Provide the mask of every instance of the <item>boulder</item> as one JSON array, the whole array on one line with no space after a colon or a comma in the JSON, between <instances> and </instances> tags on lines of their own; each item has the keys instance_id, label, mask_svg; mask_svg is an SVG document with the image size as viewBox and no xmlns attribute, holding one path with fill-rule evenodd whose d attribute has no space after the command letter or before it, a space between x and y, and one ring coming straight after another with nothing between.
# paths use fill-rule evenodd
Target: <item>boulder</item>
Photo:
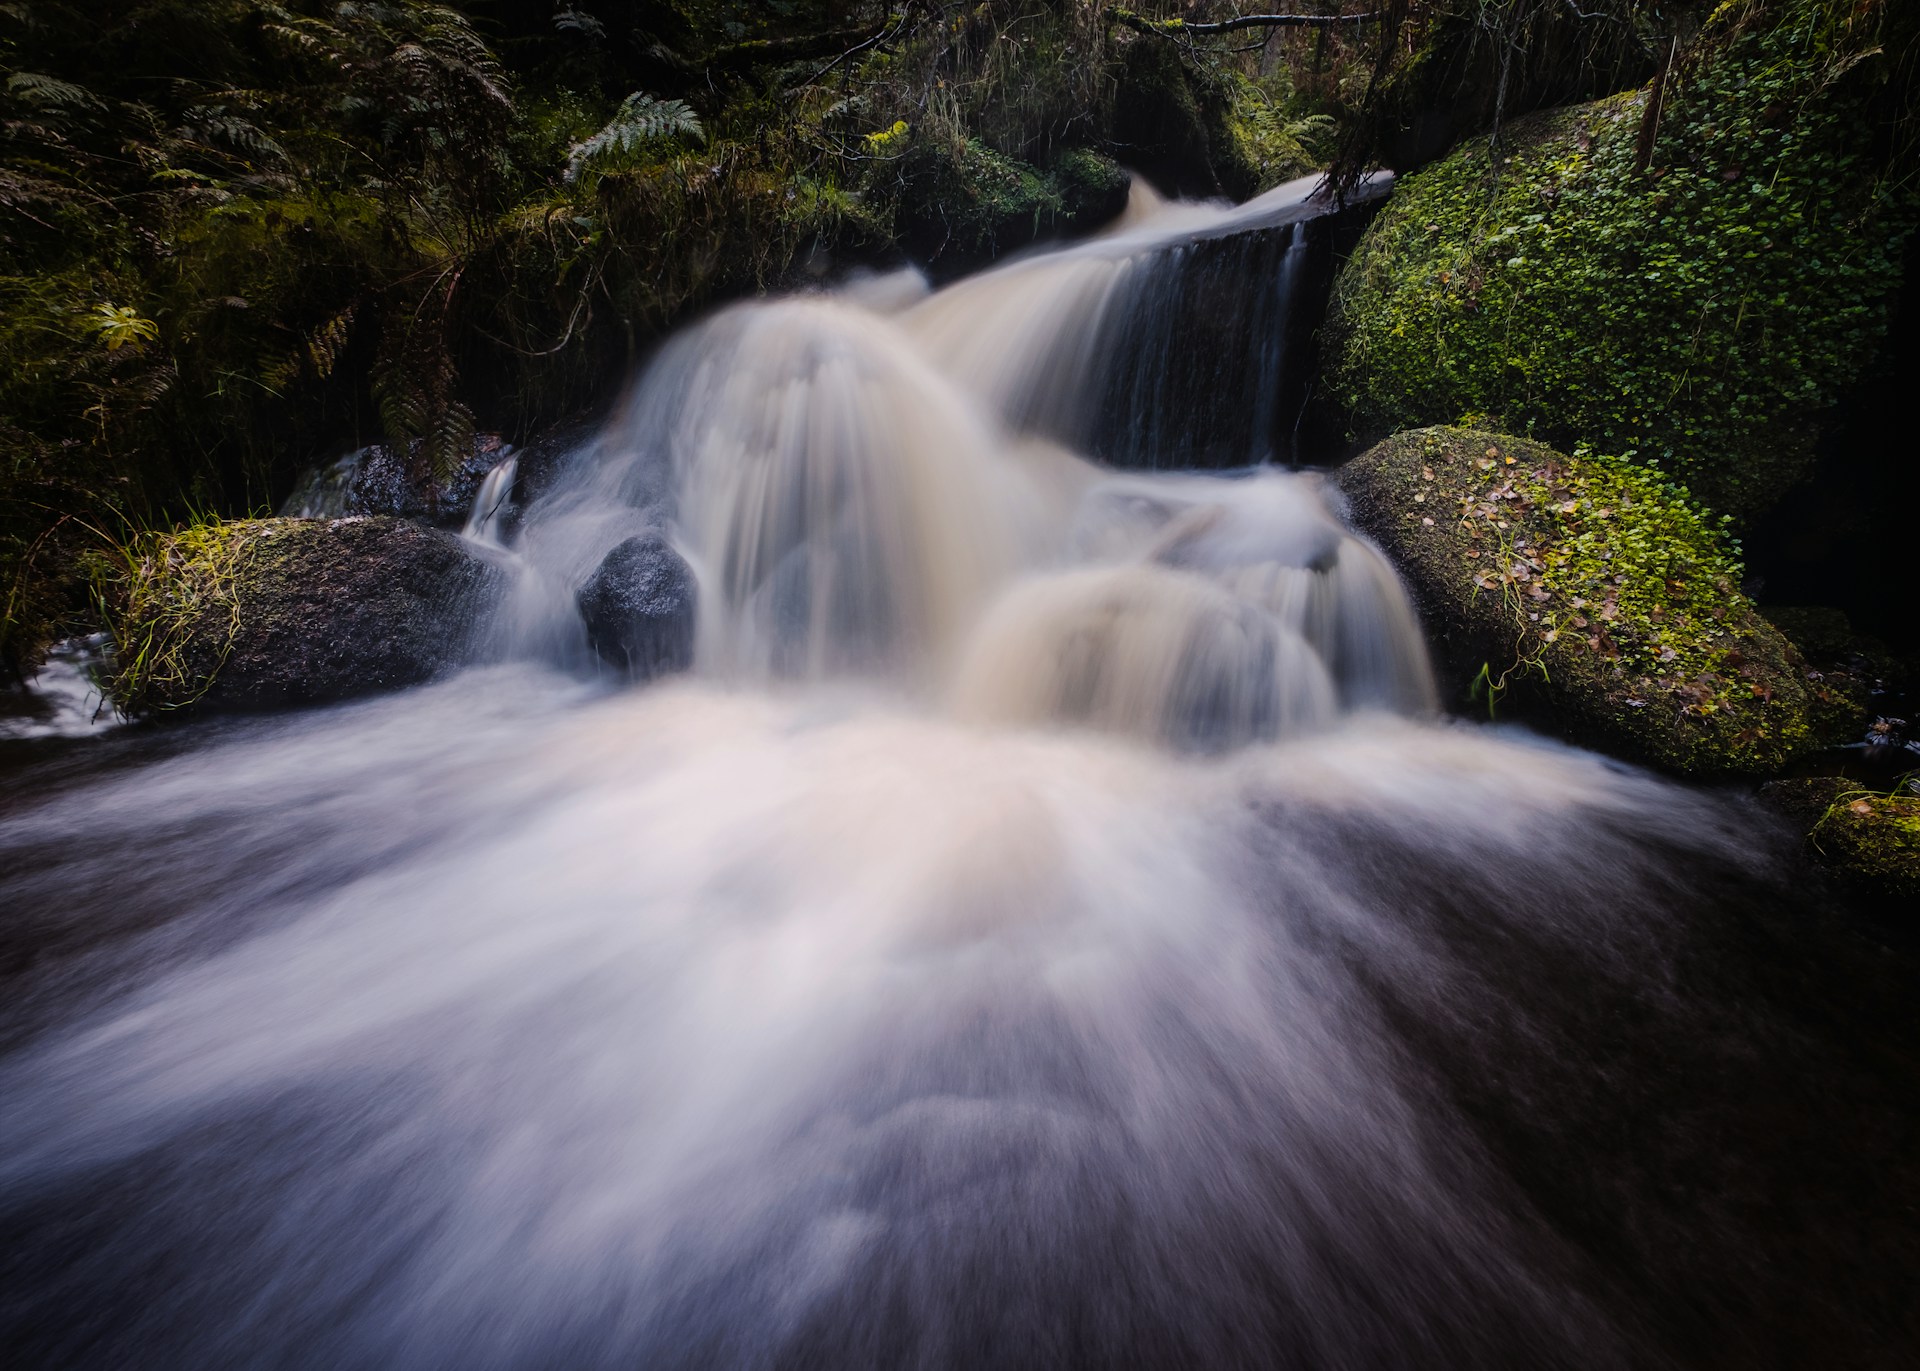
<instances>
[{"instance_id":1,"label":"boulder","mask_svg":"<svg viewBox=\"0 0 1920 1371\"><path fill-rule=\"evenodd\" d=\"M1920 906L1920 795L1910 788L1888 792L1872 790L1844 777L1812 777L1776 781L1761 788L1762 799L1780 811L1806 836L1806 855L1817 865L1831 872L1848 893L1910 913Z\"/></svg>"},{"instance_id":2,"label":"boulder","mask_svg":"<svg viewBox=\"0 0 1920 1371\"><path fill-rule=\"evenodd\" d=\"M1871 749L1903 747L1903 742L1889 738L1890 721L1881 715L1898 711L1898 703L1910 687L1910 665L1895 658L1881 641L1856 632L1845 613L1827 606L1767 606L1760 611L1799 651L1808 663L1808 678L1813 687L1818 734L1830 746L1856 745Z\"/></svg>"},{"instance_id":3,"label":"boulder","mask_svg":"<svg viewBox=\"0 0 1920 1371\"><path fill-rule=\"evenodd\" d=\"M1870 62L1828 87L1806 41L1769 22L1716 47L1671 88L1655 122L1642 90L1513 122L1498 137L1471 140L1434 165L1404 178L1339 277L1327 323L1329 385L1364 439L1423 424L1464 422L1529 433L1565 448L1584 443L1658 466L1713 508L1746 523L1769 508L1810 469L1826 414L1868 369L1887 331L1920 192L1873 174Z\"/></svg>"},{"instance_id":4,"label":"boulder","mask_svg":"<svg viewBox=\"0 0 1920 1371\"><path fill-rule=\"evenodd\" d=\"M1443 683L1461 701L1533 719L1552 731L1624 758L1694 775L1771 773L1814 743L1815 690L1802 657L1739 590L1740 570L1721 525L1642 466L1591 454L1567 455L1533 442L1480 431L1437 428L1402 433L1368 450L1338 473L1356 523L1383 546L1407 579L1430 626Z\"/></svg>"},{"instance_id":5,"label":"boulder","mask_svg":"<svg viewBox=\"0 0 1920 1371\"><path fill-rule=\"evenodd\" d=\"M686 669L692 663L696 622L696 586L690 566L661 536L651 534L631 537L611 550L577 593L577 603L593 646L602 659L637 680Z\"/></svg>"},{"instance_id":6,"label":"boulder","mask_svg":"<svg viewBox=\"0 0 1920 1371\"><path fill-rule=\"evenodd\" d=\"M183 710L253 710L330 701L418 684L469 658L476 617L503 581L500 573L454 535L393 517L351 517L327 520L280 518L197 525L155 538L139 551L111 625L118 648L118 674L111 693L124 713L147 713Z\"/></svg>"}]
</instances>

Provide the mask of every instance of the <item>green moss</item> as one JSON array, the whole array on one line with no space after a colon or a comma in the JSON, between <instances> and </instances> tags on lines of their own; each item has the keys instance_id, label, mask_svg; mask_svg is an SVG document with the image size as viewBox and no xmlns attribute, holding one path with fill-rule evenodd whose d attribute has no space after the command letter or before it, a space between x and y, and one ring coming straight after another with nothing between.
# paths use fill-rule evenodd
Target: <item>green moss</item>
<instances>
[{"instance_id":1,"label":"green moss","mask_svg":"<svg viewBox=\"0 0 1920 1371\"><path fill-rule=\"evenodd\" d=\"M1647 95L1636 92L1515 124L1497 149L1481 138L1404 181L1339 278L1329 325L1332 385L1363 429L1376 433L1423 423L1478 420L1568 446L1583 442L1660 467L1715 507L1745 519L1767 509L1808 467L1821 414L1870 360L1884 333L1916 207L1915 185L1876 176L1868 139L1871 53L1852 72L1835 71L1832 6L1793 0L1769 24L1751 23L1674 72L1647 171L1638 170Z\"/></svg>"},{"instance_id":2,"label":"green moss","mask_svg":"<svg viewBox=\"0 0 1920 1371\"><path fill-rule=\"evenodd\" d=\"M1544 708L1575 733L1634 758L1686 772L1762 772L1774 770L1812 741L1804 662L1738 590L1741 570L1728 535L1683 491L1631 462L1583 451L1567 456L1535 442L1467 429L1430 429L1396 435L1353 462L1341 475L1362 521L1406 569L1430 611L1454 632L1455 672L1480 671L1479 690L1494 707Z\"/></svg>"},{"instance_id":3,"label":"green moss","mask_svg":"<svg viewBox=\"0 0 1920 1371\"><path fill-rule=\"evenodd\" d=\"M349 697L418 683L467 658L473 625L499 584L496 571L450 533L384 515L326 520L280 519L198 522L140 539L100 587L117 648L118 672L109 689L122 713L151 715L186 710L273 708Z\"/></svg>"},{"instance_id":4,"label":"green moss","mask_svg":"<svg viewBox=\"0 0 1920 1371\"><path fill-rule=\"evenodd\" d=\"M1886 901L1909 913L1920 899L1920 797L1909 786L1886 792L1866 788L1844 778L1818 777L1777 782L1764 788L1763 797L1791 817L1806 835L1808 853L1817 863L1833 871L1852 890L1873 899Z\"/></svg>"},{"instance_id":5,"label":"green moss","mask_svg":"<svg viewBox=\"0 0 1920 1371\"><path fill-rule=\"evenodd\" d=\"M910 250L926 261L984 262L1048 234L1111 217L1124 205L1126 176L1111 160L1086 151L1064 154L1054 169L1046 171L997 152L978 139L958 141L909 136L907 147L876 180L876 192L889 196L894 207L893 228Z\"/></svg>"},{"instance_id":6,"label":"green moss","mask_svg":"<svg viewBox=\"0 0 1920 1371\"><path fill-rule=\"evenodd\" d=\"M1231 78L1233 93L1225 127L1235 146L1237 159L1253 169L1257 191L1312 173L1325 165L1324 145L1330 143L1337 127L1333 117L1323 114L1301 114L1288 109L1284 89L1270 90L1279 82L1257 80L1235 72Z\"/></svg>"}]
</instances>

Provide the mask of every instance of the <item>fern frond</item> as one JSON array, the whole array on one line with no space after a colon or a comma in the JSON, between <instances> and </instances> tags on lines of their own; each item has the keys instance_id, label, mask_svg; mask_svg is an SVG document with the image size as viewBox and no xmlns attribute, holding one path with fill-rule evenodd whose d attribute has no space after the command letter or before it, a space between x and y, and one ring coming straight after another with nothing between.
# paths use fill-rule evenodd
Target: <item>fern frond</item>
<instances>
[{"instance_id":1,"label":"fern frond","mask_svg":"<svg viewBox=\"0 0 1920 1371\"><path fill-rule=\"evenodd\" d=\"M580 32L592 38L604 38L605 28L601 20L588 13L567 8L555 14L553 20L556 30Z\"/></svg>"},{"instance_id":2,"label":"fern frond","mask_svg":"<svg viewBox=\"0 0 1920 1371\"><path fill-rule=\"evenodd\" d=\"M20 71L9 76L6 85L10 93L27 103L43 109L69 111L105 108L104 101L83 86L39 73Z\"/></svg>"},{"instance_id":3,"label":"fern frond","mask_svg":"<svg viewBox=\"0 0 1920 1371\"><path fill-rule=\"evenodd\" d=\"M331 375L346 347L356 311L355 306L350 305L324 323L310 336L306 347L307 357L316 375L323 380Z\"/></svg>"},{"instance_id":4,"label":"fern frond","mask_svg":"<svg viewBox=\"0 0 1920 1371\"><path fill-rule=\"evenodd\" d=\"M644 92L635 92L625 99L612 120L598 132L570 149L566 178L573 181L586 168L628 158L649 143L683 136L704 144L705 134L697 115L681 99L662 101Z\"/></svg>"},{"instance_id":5,"label":"fern frond","mask_svg":"<svg viewBox=\"0 0 1920 1371\"><path fill-rule=\"evenodd\" d=\"M291 160L283 147L251 121L228 112L223 106L198 108L188 113L190 128L205 139L211 139L245 155L285 165Z\"/></svg>"}]
</instances>

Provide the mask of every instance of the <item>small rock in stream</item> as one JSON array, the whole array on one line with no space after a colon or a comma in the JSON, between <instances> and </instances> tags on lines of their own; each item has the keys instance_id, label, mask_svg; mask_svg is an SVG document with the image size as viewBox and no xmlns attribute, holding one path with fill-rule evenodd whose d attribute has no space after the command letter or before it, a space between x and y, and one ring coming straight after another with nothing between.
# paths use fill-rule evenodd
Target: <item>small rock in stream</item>
<instances>
[{"instance_id":1,"label":"small rock in stream","mask_svg":"<svg viewBox=\"0 0 1920 1371\"><path fill-rule=\"evenodd\" d=\"M612 549L579 591L576 600L593 646L604 660L638 681L688 668L692 663L695 627L696 593L692 571L682 557L658 534L631 537Z\"/></svg>"}]
</instances>

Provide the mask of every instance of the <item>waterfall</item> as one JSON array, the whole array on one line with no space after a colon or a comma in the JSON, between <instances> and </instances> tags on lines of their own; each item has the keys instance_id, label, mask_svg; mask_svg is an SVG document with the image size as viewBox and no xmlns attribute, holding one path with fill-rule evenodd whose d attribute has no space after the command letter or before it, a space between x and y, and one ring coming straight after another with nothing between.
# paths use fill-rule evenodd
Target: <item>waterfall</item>
<instances>
[{"instance_id":1,"label":"waterfall","mask_svg":"<svg viewBox=\"0 0 1920 1371\"><path fill-rule=\"evenodd\" d=\"M1244 207L1141 206L1106 237L1016 263L928 296L912 275L860 281L839 293L737 305L679 337L655 364L572 478L528 511L521 537L524 584L508 614L521 651L574 642L572 595L610 549L639 532L665 532L698 573L701 597L696 661L703 674L743 679L888 679L993 718L1088 725L1210 748L1292 734L1356 707L1419 713L1433 704L1418 627L1380 554L1343 527L1316 477L1269 469L1253 475L1112 477L1071 445L1123 430L1183 467L1205 456L1181 447L1165 396L1140 378L1178 367L1175 320L1194 274L1191 257L1213 244L1273 240L1282 245L1271 283L1255 271L1246 381L1262 395L1282 386L1288 296L1312 219L1312 182L1300 182ZM1118 414L1160 416L1116 427L1108 403L1116 385L1138 393Z\"/></svg>"},{"instance_id":2,"label":"waterfall","mask_svg":"<svg viewBox=\"0 0 1920 1371\"><path fill-rule=\"evenodd\" d=\"M721 310L668 342L615 417L508 521L511 460L489 474L466 529L512 576L488 664L414 691L322 710L21 747L0 802L0 1341L19 1366L453 1371L966 1368L1784 1367L1812 1346L1835 1365L1874 1365L1881 1312L1903 1307L1904 1209L1856 1175L1899 1176L1885 1055L1819 1036L1842 1009L1774 1010L1775 987L1816 984L1827 953L1797 934L1770 980L1759 930L1790 898L1749 818L1724 800L1509 731L1439 720L1418 623L1399 582L1317 474L1275 466L1302 364L1293 293L1328 240L1303 186L1239 208L1139 202L1108 236L1023 259L933 293L911 272ZM579 594L638 537L641 562L698 595L691 671L634 688L597 670Z\"/></svg>"},{"instance_id":3,"label":"waterfall","mask_svg":"<svg viewBox=\"0 0 1920 1371\"><path fill-rule=\"evenodd\" d=\"M476 492L462 532L463 537L485 546L503 547L503 529L518 470L518 456L509 455L489 469Z\"/></svg>"}]
</instances>

